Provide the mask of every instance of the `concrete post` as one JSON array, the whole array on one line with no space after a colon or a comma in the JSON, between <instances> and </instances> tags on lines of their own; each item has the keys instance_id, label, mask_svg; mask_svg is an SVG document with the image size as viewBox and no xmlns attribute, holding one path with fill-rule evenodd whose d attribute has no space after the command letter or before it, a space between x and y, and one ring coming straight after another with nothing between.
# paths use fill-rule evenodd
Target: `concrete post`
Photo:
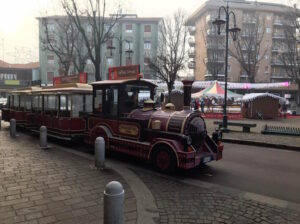
<instances>
[{"instance_id":1,"label":"concrete post","mask_svg":"<svg viewBox=\"0 0 300 224\"><path fill-rule=\"evenodd\" d=\"M10 122L10 136L14 138L16 137L16 120L15 119L11 119Z\"/></svg>"},{"instance_id":2,"label":"concrete post","mask_svg":"<svg viewBox=\"0 0 300 224\"><path fill-rule=\"evenodd\" d=\"M106 185L104 193L104 224L124 224L124 197L125 193L122 184L116 181L111 181Z\"/></svg>"},{"instance_id":3,"label":"concrete post","mask_svg":"<svg viewBox=\"0 0 300 224\"><path fill-rule=\"evenodd\" d=\"M105 167L105 142L103 137L97 137L95 143L95 166L101 169L104 169Z\"/></svg>"},{"instance_id":4,"label":"concrete post","mask_svg":"<svg viewBox=\"0 0 300 224\"><path fill-rule=\"evenodd\" d=\"M41 126L40 129L40 146L41 148L45 148L49 147L47 145L47 127L45 126Z\"/></svg>"}]
</instances>

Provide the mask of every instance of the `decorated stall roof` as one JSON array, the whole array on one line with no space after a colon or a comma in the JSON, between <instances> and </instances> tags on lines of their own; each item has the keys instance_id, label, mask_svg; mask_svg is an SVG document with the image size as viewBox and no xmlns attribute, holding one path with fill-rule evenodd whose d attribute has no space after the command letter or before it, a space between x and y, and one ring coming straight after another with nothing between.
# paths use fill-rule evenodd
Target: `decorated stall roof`
<instances>
[{"instance_id":1,"label":"decorated stall roof","mask_svg":"<svg viewBox=\"0 0 300 224\"><path fill-rule=\"evenodd\" d=\"M244 95L241 101L244 102L249 102L254 100L258 98L270 97L272 98L279 99L280 102L283 102L287 101L283 98L273 94L267 93L252 93Z\"/></svg>"},{"instance_id":2,"label":"decorated stall roof","mask_svg":"<svg viewBox=\"0 0 300 224\"><path fill-rule=\"evenodd\" d=\"M42 89L33 91L35 93L42 93L44 94L56 92L64 92L65 94L75 92L92 92L92 86L88 84L78 83L70 83L66 84L62 84L54 86L48 87L43 87Z\"/></svg>"},{"instance_id":3,"label":"decorated stall roof","mask_svg":"<svg viewBox=\"0 0 300 224\"><path fill-rule=\"evenodd\" d=\"M240 83L228 82L227 85L228 85L228 89L234 90L235 89L243 90L244 89L271 89L283 87L288 87L292 84L290 82L286 82L268 83ZM214 81L195 81L193 84L193 88L202 89L206 88L210 86L216 82ZM149 81L157 85L159 87L157 88L167 89L167 84L161 80L157 80L143 79ZM183 85L181 81L175 81L174 85L175 89L182 89ZM221 82L217 81L221 86L225 86L225 82Z\"/></svg>"}]
</instances>

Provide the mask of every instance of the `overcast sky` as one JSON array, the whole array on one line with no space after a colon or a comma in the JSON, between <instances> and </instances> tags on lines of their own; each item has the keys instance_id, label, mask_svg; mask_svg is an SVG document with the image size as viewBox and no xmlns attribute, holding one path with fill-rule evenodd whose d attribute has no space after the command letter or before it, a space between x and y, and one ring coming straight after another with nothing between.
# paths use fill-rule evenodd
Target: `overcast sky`
<instances>
[{"instance_id":1,"label":"overcast sky","mask_svg":"<svg viewBox=\"0 0 300 224\"><path fill-rule=\"evenodd\" d=\"M0 0L0 59L12 63L25 63L31 61L38 61L38 25L36 17L57 14L61 14L60 0ZM136 13L140 17L164 17L173 13L176 9L181 8L185 10L188 15L194 12L205 0L119 0L127 13ZM288 4L291 0L270 0L270 2ZM113 0L107 0L110 4ZM79 0L85 2L88 0Z\"/></svg>"}]
</instances>

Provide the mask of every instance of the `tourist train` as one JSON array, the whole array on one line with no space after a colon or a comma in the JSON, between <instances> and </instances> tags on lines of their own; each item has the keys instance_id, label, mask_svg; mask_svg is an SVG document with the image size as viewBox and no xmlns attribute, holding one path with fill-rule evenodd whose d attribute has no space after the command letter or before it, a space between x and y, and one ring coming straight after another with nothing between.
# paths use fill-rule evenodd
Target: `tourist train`
<instances>
[{"instance_id":1,"label":"tourist train","mask_svg":"<svg viewBox=\"0 0 300 224\"><path fill-rule=\"evenodd\" d=\"M94 82L90 85L80 83L55 85L50 87L33 87L17 90L10 93L7 103L7 107L2 109L2 120L9 122L12 119L16 119L16 125L38 133L40 126L46 126L50 136L66 140L82 139L89 144L94 144L97 137L104 137L106 150L123 153L150 161L156 169L162 172L170 172L177 168L190 169L202 164L222 158L223 147L219 134L214 132L211 138L207 133L205 122L201 116L200 112L191 110L190 105L192 81L184 81L184 109L176 112L169 104L164 109L155 106L154 100L156 85L151 82L140 79L130 79L126 80L110 80Z\"/></svg>"}]
</instances>

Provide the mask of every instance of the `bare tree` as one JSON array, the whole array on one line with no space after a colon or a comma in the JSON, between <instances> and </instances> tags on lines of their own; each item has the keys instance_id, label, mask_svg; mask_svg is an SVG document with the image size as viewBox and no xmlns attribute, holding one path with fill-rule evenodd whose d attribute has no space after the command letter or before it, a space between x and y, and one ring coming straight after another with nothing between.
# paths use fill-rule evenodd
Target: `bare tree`
<instances>
[{"instance_id":1,"label":"bare tree","mask_svg":"<svg viewBox=\"0 0 300 224\"><path fill-rule=\"evenodd\" d=\"M106 4L106 0L88 0L88 8L83 10L78 8L78 3L74 0L62 0L62 5L66 13L75 25L81 34L83 39L83 43L87 50L89 58L93 62L95 70L95 77L96 81L101 80L101 69L102 45L106 43L111 37L113 28L117 22L120 17L120 7L118 7L117 12L113 14L109 17L106 17L107 11Z\"/></svg>"},{"instance_id":2,"label":"bare tree","mask_svg":"<svg viewBox=\"0 0 300 224\"><path fill-rule=\"evenodd\" d=\"M76 33L72 25L72 21L69 19L63 19L55 18L50 21L46 16L42 20L42 24L45 30L45 35L40 37L41 42L43 50L46 50L55 54L59 61L59 65L64 76L68 75L69 70L72 63L73 58L73 54L75 47L75 43Z\"/></svg>"},{"instance_id":3,"label":"bare tree","mask_svg":"<svg viewBox=\"0 0 300 224\"><path fill-rule=\"evenodd\" d=\"M297 84L298 88L297 97L296 101L299 106L300 102L300 48L300 35L299 37L300 29L299 18L300 16L299 9L297 9L295 4L294 11L288 13L285 17L285 21L286 23L284 27L284 32L285 40L283 43L282 52L279 54L277 59L282 63L286 72L287 76L291 78L291 80Z\"/></svg>"},{"instance_id":4,"label":"bare tree","mask_svg":"<svg viewBox=\"0 0 300 224\"><path fill-rule=\"evenodd\" d=\"M224 38L223 36L217 35L217 33L215 29L209 29L207 26L204 32L203 30L202 33L204 41L207 51L207 57L203 62L206 66L208 73L212 75L212 80L216 80L218 79L218 75L224 68L224 61L223 61L225 57ZM205 33L208 29L212 31L214 35L209 36Z\"/></svg>"},{"instance_id":5,"label":"bare tree","mask_svg":"<svg viewBox=\"0 0 300 224\"><path fill-rule=\"evenodd\" d=\"M154 76L166 82L169 94L169 96L174 86L175 81L178 76L179 72L185 68L185 64L188 60L187 55L186 45L187 35L187 27L185 26L186 18L185 14L180 10L176 11L171 18L164 19L162 24L159 29L159 32L157 57L149 59L149 67L155 72ZM170 96L167 100L170 101Z\"/></svg>"},{"instance_id":6,"label":"bare tree","mask_svg":"<svg viewBox=\"0 0 300 224\"><path fill-rule=\"evenodd\" d=\"M245 18L251 20L247 25L243 27L241 34L238 36L237 40L233 42L235 47L229 49L229 54L233 57L238 61L242 68L246 73L250 82L254 84L256 76L258 65L263 58L267 51L267 49L261 52L261 45L264 35L265 25L264 27L265 22L264 19L260 19L258 15L254 14L251 18Z\"/></svg>"}]
</instances>

